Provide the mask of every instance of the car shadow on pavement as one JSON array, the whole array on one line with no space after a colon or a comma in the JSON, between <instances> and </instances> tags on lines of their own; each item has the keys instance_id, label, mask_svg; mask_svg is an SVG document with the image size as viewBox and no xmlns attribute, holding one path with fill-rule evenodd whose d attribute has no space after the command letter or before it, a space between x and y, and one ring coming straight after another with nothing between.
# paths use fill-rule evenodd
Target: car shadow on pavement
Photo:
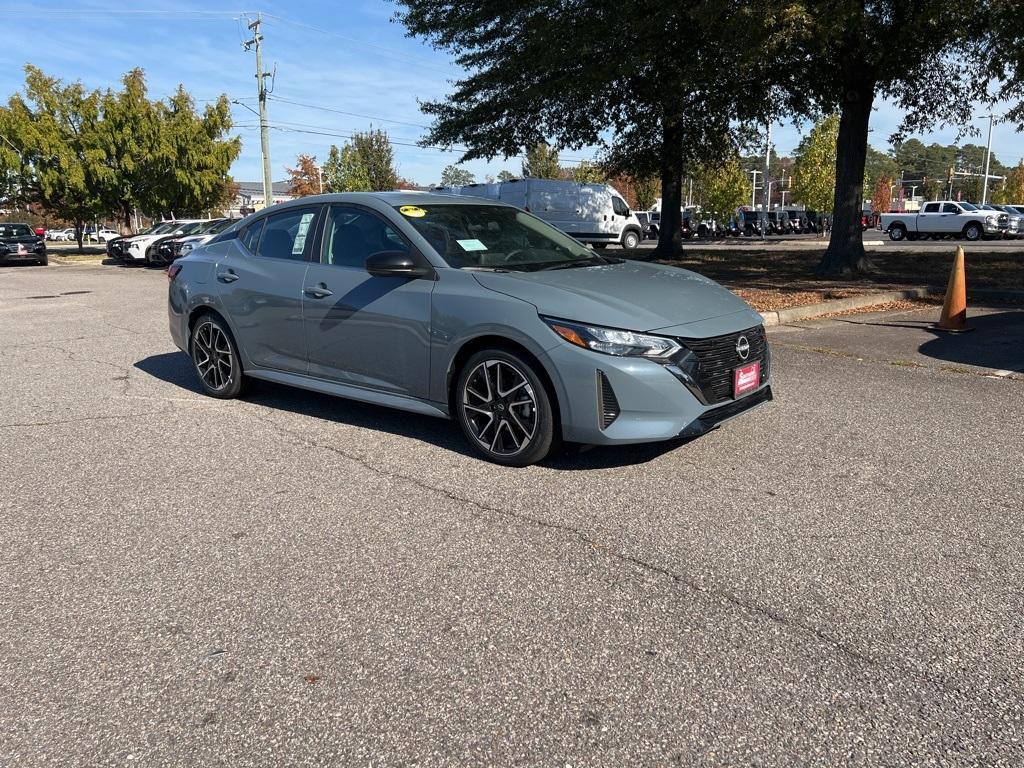
<instances>
[{"instance_id":1,"label":"car shadow on pavement","mask_svg":"<svg viewBox=\"0 0 1024 768\"><path fill-rule=\"evenodd\" d=\"M420 415L269 382L252 380L244 397L246 401L274 409L348 425L385 432L422 441L462 455L478 458L467 443L455 421ZM558 470L583 470L602 469L646 463L684 444L687 441L674 440L665 442L609 447L568 444L541 462L541 466ZM144 373L193 393L202 394L190 360L183 351L155 355L136 362L133 367Z\"/></svg>"},{"instance_id":2,"label":"car shadow on pavement","mask_svg":"<svg viewBox=\"0 0 1024 768\"><path fill-rule=\"evenodd\" d=\"M935 331L936 336L919 347L919 353L925 356L953 363L1024 373L1024 311L1017 310L968 317L968 326L974 330L964 333L950 333Z\"/></svg>"}]
</instances>

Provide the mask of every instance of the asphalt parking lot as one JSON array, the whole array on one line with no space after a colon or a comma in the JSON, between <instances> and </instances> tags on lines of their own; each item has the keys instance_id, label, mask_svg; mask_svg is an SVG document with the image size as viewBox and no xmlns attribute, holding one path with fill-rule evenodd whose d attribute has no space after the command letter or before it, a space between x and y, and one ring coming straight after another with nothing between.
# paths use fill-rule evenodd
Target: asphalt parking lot
<instances>
[{"instance_id":1,"label":"asphalt parking lot","mask_svg":"<svg viewBox=\"0 0 1024 768\"><path fill-rule=\"evenodd\" d=\"M0 268L0 766L497 765L547 766L1020 765L1024 760L1024 481L1024 310L974 310L973 333L941 337L926 328L935 310L823 320L773 330L776 402L693 442L563 453L527 470L503 469L471 458L455 425L261 383L244 402L205 399L167 333L162 272L93 265Z\"/></svg>"}]
</instances>

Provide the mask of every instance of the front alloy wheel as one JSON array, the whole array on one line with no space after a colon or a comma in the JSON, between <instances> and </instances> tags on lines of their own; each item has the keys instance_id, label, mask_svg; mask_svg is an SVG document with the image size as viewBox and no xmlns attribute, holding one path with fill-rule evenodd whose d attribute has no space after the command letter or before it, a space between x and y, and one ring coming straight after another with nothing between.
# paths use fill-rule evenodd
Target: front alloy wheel
<instances>
[{"instance_id":1,"label":"front alloy wheel","mask_svg":"<svg viewBox=\"0 0 1024 768\"><path fill-rule=\"evenodd\" d=\"M486 350L473 356L464 367L458 381L456 406L458 419L466 436L474 447L491 461L512 466L525 466L541 460L550 451L554 438L553 418L550 402L542 382L529 364L510 353L500 350Z\"/></svg>"},{"instance_id":2,"label":"front alloy wheel","mask_svg":"<svg viewBox=\"0 0 1024 768\"><path fill-rule=\"evenodd\" d=\"M243 382L242 370L239 362L237 350L228 330L220 320L212 315L205 315L196 322L191 337L190 351L193 363L203 389L206 394L220 398L232 398L240 394Z\"/></svg>"}]
</instances>

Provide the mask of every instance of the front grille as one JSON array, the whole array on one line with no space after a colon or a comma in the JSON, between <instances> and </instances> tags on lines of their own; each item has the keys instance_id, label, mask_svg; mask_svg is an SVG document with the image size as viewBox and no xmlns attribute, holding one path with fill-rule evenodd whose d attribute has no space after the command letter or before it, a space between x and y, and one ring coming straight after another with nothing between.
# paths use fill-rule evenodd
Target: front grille
<instances>
[{"instance_id":1,"label":"front grille","mask_svg":"<svg viewBox=\"0 0 1024 768\"><path fill-rule=\"evenodd\" d=\"M763 384L769 377L766 333L762 325L757 327L725 335L701 339L690 339L680 338L679 342L691 350L699 358L698 383L708 404L715 404L732 399L733 371L738 367L757 361L761 362L760 379L759 384ZM745 360L741 360L736 349L737 341L740 336L746 336L750 346L750 352Z\"/></svg>"},{"instance_id":2,"label":"front grille","mask_svg":"<svg viewBox=\"0 0 1024 768\"><path fill-rule=\"evenodd\" d=\"M597 389L598 405L598 412L601 429L605 429L620 415L620 407L614 392L605 374L599 369L597 373L598 385Z\"/></svg>"}]
</instances>

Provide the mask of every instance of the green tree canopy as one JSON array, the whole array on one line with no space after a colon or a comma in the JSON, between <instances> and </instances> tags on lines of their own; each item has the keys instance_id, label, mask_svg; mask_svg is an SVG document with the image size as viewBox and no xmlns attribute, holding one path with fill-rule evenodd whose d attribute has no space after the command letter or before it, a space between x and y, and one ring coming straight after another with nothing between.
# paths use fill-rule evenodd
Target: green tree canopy
<instances>
[{"instance_id":1,"label":"green tree canopy","mask_svg":"<svg viewBox=\"0 0 1024 768\"><path fill-rule=\"evenodd\" d=\"M560 179L564 177L562 168L559 163L558 147L550 146L546 142L540 141L527 149L522 164L522 173L523 177L547 179Z\"/></svg>"},{"instance_id":2,"label":"green tree canopy","mask_svg":"<svg viewBox=\"0 0 1024 768\"><path fill-rule=\"evenodd\" d=\"M467 146L464 158L514 156L544 140L567 149L606 145L605 167L609 173L645 177L657 173L661 181L664 212L658 251L669 255L680 251L682 174L685 163L717 158L731 149L732 141L722 142L733 127L763 122L776 107L778 94L765 90L763 49L772 30L769 5L719 0L703 0L699 3L668 3L657 0L555 0L541 4L530 0L402 0L399 18L409 31L452 53L467 74L457 82L446 100L425 103L422 109L436 119L424 143Z\"/></svg>"},{"instance_id":3,"label":"green tree canopy","mask_svg":"<svg viewBox=\"0 0 1024 768\"><path fill-rule=\"evenodd\" d=\"M723 162L708 163L695 167L692 174L694 181L694 194L705 214L719 221L726 221L735 214L736 209L748 199L749 185L747 173L743 168L737 154Z\"/></svg>"},{"instance_id":4,"label":"green tree canopy","mask_svg":"<svg viewBox=\"0 0 1024 768\"><path fill-rule=\"evenodd\" d=\"M474 183L474 175L466 169L453 165L447 165L442 172L440 182L440 186L448 187L455 186L463 186Z\"/></svg>"},{"instance_id":5,"label":"green tree canopy","mask_svg":"<svg viewBox=\"0 0 1024 768\"><path fill-rule=\"evenodd\" d=\"M580 183L604 183L607 179L606 174L601 166L596 163L583 159L580 163L563 170L562 175Z\"/></svg>"},{"instance_id":6,"label":"green tree canopy","mask_svg":"<svg viewBox=\"0 0 1024 768\"><path fill-rule=\"evenodd\" d=\"M347 142L342 148L332 145L329 150L328 157L322 168L325 190L332 192L372 191L372 187L368 170L360 153L355 146Z\"/></svg>"},{"instance_id":7,"label":"green tree canopy","mask_svg":"<svg viewBox=\"0 0 1024 768\"><path fill-rule=\"evenodd\" d=\"M820 120L802 140L796 151L793 192L795 198L811 209L826 212L831 211L835 196L837 139L840 120L838 115L832 114Z\"/></svg>"},{"instance_id":8,"label":"green tree canopy","mask_svg":"<svg viewBox=\"0 0 1024 768\"><path fill-rule=\"evenodd\" d=\"M504 169L498 173L496 179L500 182L512 180L518 178L512 172L506 169Z\"/></svg>"}]
</instances>

